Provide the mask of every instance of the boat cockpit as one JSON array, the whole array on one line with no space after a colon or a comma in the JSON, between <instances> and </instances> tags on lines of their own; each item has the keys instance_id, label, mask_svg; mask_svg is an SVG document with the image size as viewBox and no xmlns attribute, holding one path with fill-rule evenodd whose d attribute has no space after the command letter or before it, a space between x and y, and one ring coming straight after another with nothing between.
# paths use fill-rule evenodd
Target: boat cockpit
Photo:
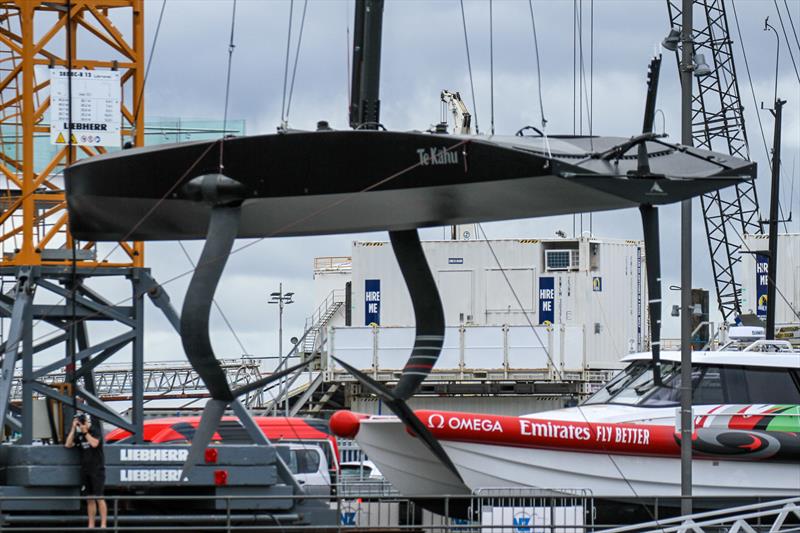
<instances>
[{"instance_id":1,"label":"boat cockpit","mask_svg":"<svg viewBox=\"0 0 800 533\"><path fill-rule=\"evenodd\" d=\"M735 352L723 357L706 356L702 362L694 361L692 365L692 400L694 405L736 404L800 404L800 354L766 354L754 353L748 356ZM681 379L680 362L665 354L661 366L662 386L654 386L652 361L643 358L634 360L603 387L585 401L582 405L611 404L629 405L640 407L665 407L678 406L680 402ZM784 359L782 366L777 360L771 366L764 365L774 359ZM712 354L721 352L705 352Z\"/></svg>"}]
</instances>

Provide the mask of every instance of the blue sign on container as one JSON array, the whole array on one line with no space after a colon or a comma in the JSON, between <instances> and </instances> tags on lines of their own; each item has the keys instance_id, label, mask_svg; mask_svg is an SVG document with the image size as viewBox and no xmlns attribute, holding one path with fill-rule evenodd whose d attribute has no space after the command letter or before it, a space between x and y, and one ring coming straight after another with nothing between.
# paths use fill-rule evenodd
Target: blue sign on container
<instances>
[{"instance_id":1,"label":"blue sign on container","mask_svg":"<svg viewBox=\"0 0 800 533\"><path fill-rule=\"evenodd\" d=\"M543 324L546 322L551 324L554 323L555 315L555 300L554 277L539 277L539 324Z\"/></svg>"},{"instance_id":2,"label":"blue sign on container","mask_svg":"<svg viewBox=\"0 0 800 533\"><path fill-rule=\"evenodd\" d=\"M767 313L768 285L768 256L760 254L756 254L756 313L758 317L766 317Z\"/></svg>"},{"instance_id":3,"label":"blue sign on container","mask_svg":"<svg viewBox=\"0 0 800 533\"><path fill-rule=\"evenodd\" d=\"M376 324L380 325L380 302L381 296L380 283L380 279L367 279L365 282L365 325Z\"/></svg>"}]
</instances>

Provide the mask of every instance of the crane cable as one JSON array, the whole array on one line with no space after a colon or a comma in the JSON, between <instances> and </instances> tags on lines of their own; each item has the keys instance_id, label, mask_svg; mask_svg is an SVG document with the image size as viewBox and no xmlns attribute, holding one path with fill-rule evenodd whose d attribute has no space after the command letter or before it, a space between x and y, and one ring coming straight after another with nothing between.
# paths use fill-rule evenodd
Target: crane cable
<instances>
[{"instance_id":1,"label":"crane cable","mask_svg":"<svg viewBox=\"0 0 800 533\"><path fill-rule=\"evenodd\" d=\"M731 7L733 8L734 20L737 30L738 39L742 51L749 87L755 111L756 110L755 114L759 127L760 134L768 167L772 171L772 163L769 146L767 141L763 123L760 113L758 111L759 107L757 98L755 92L747 54L738 17L735 0L731 0ZM784 221L785 229L787 223Z\"/></svg>"},{"instance_id":2,"label":"crane cable","mask_svg":"<svg viewBox=\"0 0 800 533\"><path fill-rule=\"evenodd\" d=\"M798 69L791 46L790 45L789 40L784 23L783 19L777 0L773 0L778 16L781 28L786 42L790 57L798 82L800 82L800 72L798 72Z\"/></svg>"},{"instance_id":3,"label":"crane cable","mask_svg":"<svg viewBox=\"0 0 800 533\"><path fill-rule=\"evenodd\" d=\"M490 69L490 123L491 135L495 135L495 122L494 99L494 54L493 31L493 0L489 0L489 19Z\"/></svg>"},{"instance_id":4,"label":"crane cable","mask_svg":"<svg viewBox=\"0 0 800 533\"><path fill-rule=\"evenodd\" d=\"M285 118L288 123L296 75L301 45L303 37L304 25L306 19L306 15L308 3L308 0L304 0L303 10L302 12L297 45L296 48L290 85Z\"/></svg>"},{"instance_id":5,"label":"crane cable","mask_svg":"<svg viewBox=\"0 0 800 533\"><path fill-rule=\"evenodd\" d=\"M219 171L221 175L224 169L223 152L227 128L227 124L229 101L232 64L232 59L235 48L234 40L235 34L235 25L237 0L233 0L231 17L230 36L228 47L228 54L225 93L224 103L222 137L219 144Z\"/></svg>"},{"instance_id":6,"label":"crane cable","mask_svg":"<svg viewBox=\"0 0 800 533\"><path fill-rule=\"evenodd\" d=\"M784 0L784 4L793 34L795 39L795 43L797 44L799 51L800 49L800 39L798 39L798 35L792 18L790 9L788 5L787 0Z\"/></svg>"},{"instance_id":7,"label":"crane cable","mask_svg":"<svg viewBox=\"0 0 800 533\"><path fill-rule=\"evenodd\" d=\"M540 65L540 58L537 34L532 0L528 0L529 10L530 14L536 64L538 99L540 111L542 132L545 147L548 157L551 157L551 153L549 140L546 131L547 120L545 115L542 92L542 81Z\"/></svg>"},{"instance_id":8,"label":"crane cable","mask_svg":"<svg viewBox=\"0 0 800 533\"><path fill-rule=\"evenodd\" d=\"M286 48L283 84L283 89L281 113L281 122L279 127L279 131L287 127L285 116L286 112L287 81L288 83L288 71L290 55L291 38L293 15L293 8L294 0L290 0Z\"/></svg>"},{"instance_id":9,"label":"crane cable","mask_svg":"<svg viewBox=\"0 0 800 533\"><path fill-rule=\"evenodd\" d=\"M149 55L145 69L142 85L142 90L139 95L134 108L133 113L134 121L132 125L132 129L135 133L137 127L136 121L138 120L144 93L144 88L146 85L155 52L159 34L163 19L166 4L166 0L163 0L162 3Z\"/></svg>"},{"instance_id":10,"label":"crane cable","mask_svg":"<svg viewBox=\"0 0 800 533\"><path fill-rule=\"evenodd\" d=\"M473 77L469 44L464 8L463 0L459 0L460 4L462 23L467 60L467 64L470 82L473 115L475 119L475 130L476 134L480 134L478 122L478 118Z\"/></svg>"}]
</instances>

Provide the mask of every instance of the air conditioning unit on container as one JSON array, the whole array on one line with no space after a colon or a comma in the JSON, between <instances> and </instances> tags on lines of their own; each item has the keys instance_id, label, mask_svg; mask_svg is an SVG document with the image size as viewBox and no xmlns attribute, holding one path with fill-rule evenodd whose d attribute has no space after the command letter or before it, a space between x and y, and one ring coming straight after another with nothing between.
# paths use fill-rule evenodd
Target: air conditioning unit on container
<instances>
[{"instance_id":1,"label":"air conditioning unit on container","mask_svg":"<svg viewBox=\"0 0 800 533\"><path fill-rule=\"evenodd\" d=\"M579 269L579 250L575 249L559 249L555 250L545 250L545 271L575 271Z\"/></svg>"}]
</instances>

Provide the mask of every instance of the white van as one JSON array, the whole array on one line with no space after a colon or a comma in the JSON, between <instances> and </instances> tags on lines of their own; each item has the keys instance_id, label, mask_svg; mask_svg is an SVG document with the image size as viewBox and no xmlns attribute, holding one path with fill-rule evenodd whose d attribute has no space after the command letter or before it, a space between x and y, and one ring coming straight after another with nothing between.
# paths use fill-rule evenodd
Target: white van
<instances>
[{"instance_id":1,"label":"white van","mask_svg":"<svg viewBox=\"0 0 800 533\"><path fill-rule=\"evenodd\" d=\"M292 443L281 443L275 445L276 450L287 465L297 481L303 487L307 494L314 495L329 495L331 491L331 481L328 463L325 454L319 445Z\"/></svg>"}]
</instances>

